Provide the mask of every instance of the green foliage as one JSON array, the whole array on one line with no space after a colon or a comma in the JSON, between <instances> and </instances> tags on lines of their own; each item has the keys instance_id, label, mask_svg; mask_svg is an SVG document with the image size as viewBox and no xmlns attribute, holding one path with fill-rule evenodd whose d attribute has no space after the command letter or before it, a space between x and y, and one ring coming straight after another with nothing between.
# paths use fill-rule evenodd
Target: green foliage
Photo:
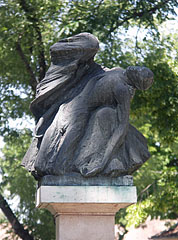
<instances>
[{"instance_id":1,"label":"green foliage","mask_svg":"<svg viewBox=\"0 0 178 240\"><path fill-rule=\"evenodd\" d=\"M177 204L178 200L178 186L177 171L176 167L166 168L166 166L162 172L161 171L160 178L156 180L158 181L151 187L158 189L151 190L152 194L150 192L149 195L145 199L127 208L127 213L126 217L127 223L127 227L133 225L137 227L142 223L150 216L153 218L158 217L162 219L176 219L178 215L178 208Z\"/></svg>"},{"instance_id":2,"label":"green foliage","mask_svg":"<svg viewBox=\"0 0 178 240\"><path fill-rule=\"evenodd\" d=\"M53 43L57 41L56 31L53 29L57 28L58 17L63 9L62 1L30 0L32 1L16 0L3 0L0 5L0 23L1 21L0 33L0 97L2 101L0 105L0 110L1 128L2 134L8 127L8 119L11 118L15 119L20 118L26 114L30 115L29 108L29 104L34 96L35 87L38 81L43 78L49 64L49 46Z\"/></svg>"},{"instance_id":3,"label":"green foliage","mask_svg":"<svg viewBox=\"0 0 178 240\"><path fill-rule=\"evenodd\" d=\"M5 220L4 214L0 211L0 224L4 222Z\"/></svg>"},{"instance_id":4,"label":"green foliage","mask_svg":"<svg viewBox=\"0 0 178 240\"><path fill-rule=\"evenodd\" d=\"M155 81L149 92L137 92L132 103L131 116L131 123L143 132L147 139L152 158L138 170L134 177L135 184L138 188L138 203L117 214L116 221L123 229L123 235L128 231L124 228L133 224L137 226L145 220L148 216L166 218L177 218L178 213L177 194L177 180L178 139L177 135L178 129L178 82L177 77L178 69L177 64L178 52L177 33L166 34L160 29L160 25L169 18L175 16L175 9L178 5L176 0L153 1L113 0L52 0L0 0L0 96L1 100L0 107L0 132L5 138L6 145L3 150L4 155L0 160L1 168L3 173L2 186L2 191L9 190L9 199L18 196L19 203L16 209L16 214L24 225L29 227L36 239L53 239L54 235L53 220L48 212L35 209L34 203L36 188L34 179L19 165L30 143L31 132L25 129L21 131L9 128L9 119L19 119L26 117L32 117L29 108L29 104L34 97L36 84L42 79L50 63L49 54L49 47L60 38L87 31L96 35L101 43L101 50L96 58L97 62L110 68L118 66L125 68L130 65L145 65L153 71L155 76ZM135 34L128 35L131 28ZM144 36L138 37L141 31Z\"/></svg>"},{"instance_id":5,"label":"green foliage","mask_svg":"<svg viewBox=\"0 0 178 240\"><path fill-rule=\"evenodd\" d=\"M150 160L143 165L134 175L134 182L137 187L138 193L138 203L127 208L124 220L122 217L123 213L118 213L117 218L117 222L125 225L127 229L133 224L136 228L150 216L151 218L172 219L177 219L178 215L178 173L178 165L177 161L178 157L178 153L177 149L178 145L177 127L178 111L178 83L176 62L177 46L174 34L171 39L170 35L159 41L156 42L150 41L139 43L142 47L142 54L143 64L151 68L155 76L155 81L151 89L145 93L138 92L135 97L132 104L131 118L132 122L146 137L148 141L148 145L152 156Z\"/></svg>"},{"instance_id":6,"label":"green foliage","mask_svg":"<svg viewBox=\"0 0 178 240\"><path fill-rule=\"evenodd\" d=\"M175 15L174 6L177 6L177 1L167 1L165 4L165 1L155 1L151 0L147 1L136 1L130 0L126 1L104 0L78 0L74 1L68 1L68 7L66 12L62 16L62 21L63 33L69 35L78 33L84 31L86 31L97 34L101 41L106 41L109 36L110 38L113 34L118 33L118 28L122 26L125 29L129 29L128 28L131 23L139 25L140 24L147 27L156 28L154 21L154 17L160 23L168 19L168 15L170 12Z\"/></svg>"},{"instance_id":7,"label":"green foliage","mask_svg":"<svg viewBox=\"0 0 178 240\"><path fill-rule=\"evenodd\" d=\"M7 196L10 200L15 199L15 204L13 200L13 202L16 206L15 213L18 218L23 224L24 226L28 226L28 229L36 239L42 239L46 240L51 239L55 239L54 234L54 220L52 216L48 211L36 209L35 204L36 183L32 176L24 169L20 165L21 160L27 149L31 140L31 132L28 130L23 130L23 132L17 132L17 136L10 136L7 140L6 136L6 142L5 146L3 150L4 157L0 159L1 168L3 172L3 183L1 184L2 190L6 189L8 192Z\"/></svg>"},{"instance_id":8,"label":"green foliage","mask_svg":"<svg viewBox=\"0 0 178 240\"><path fill-rule=\"evenodd\" d=\"M176 50L173 43L169 39L165 39L160 42L158 46L152 41L147 42L146 50L147 52L143 64L149 67L154 73L155 77L155 81L153 86L151 90L145 93L141 93L137 94L134 100L133 109L136 115L140 115L141 110L144 114L149 109L151 109L150 123L152 126L153 131L159 131L159 137L160 137L166 140L166 142L170 141L174 141L177 135L178 127L176 123L177 115L178 91L177 72L173 65L175 64L174 60L171 55L171 53L168 53L169 49L166 43L171 43L174 50ZM144 44L142 47L144 48Z\"/></svg>"}]
</instances>

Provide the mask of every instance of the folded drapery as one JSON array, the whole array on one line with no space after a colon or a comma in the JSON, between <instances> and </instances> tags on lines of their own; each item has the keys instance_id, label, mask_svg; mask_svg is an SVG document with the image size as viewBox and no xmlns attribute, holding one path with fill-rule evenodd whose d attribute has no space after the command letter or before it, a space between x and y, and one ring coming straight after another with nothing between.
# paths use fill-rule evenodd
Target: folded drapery
<instances>
[{"instance_id":1,"label":"folded drapery","mask_svg":"<svg viewBox=\"0 0 178 240\"><path fill-rule=\"evenodd\" d=\"M36 118L36 126L32 143L23 160L22 164L38 178L47 175L61 175L72 172L77 172L86 177L99 176L104 175L114 177L122 175L130 174L144 163L150 156L147 147L146 141L142 134L129 124L129 120L130 102L134 94L135 88L143 90L147 89L152 83L153 79L153 75L151 71L144 67L133 67L125 70L121 68L106 69L94 62L94 57L99 47L98 40L91 34L87 33L83 33L60 41L51 47L51 53L52 63L44 79L38 84L36 97L31 104L31 110Z\"/></svg>"}]
</instances>

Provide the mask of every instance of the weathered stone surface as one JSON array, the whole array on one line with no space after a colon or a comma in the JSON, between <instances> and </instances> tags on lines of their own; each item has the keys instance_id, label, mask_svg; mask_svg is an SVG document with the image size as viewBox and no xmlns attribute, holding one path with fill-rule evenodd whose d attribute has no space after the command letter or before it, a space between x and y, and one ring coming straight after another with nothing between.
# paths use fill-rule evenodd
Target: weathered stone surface
<instances>
[{"instance_id":1,"label":"weathered stone surface","mask_svg":"<svg viewBox=\"0 0 178 240\"><path fill-rule=\"evenodd\" d=\"M113 215L104 215L100 214L96 215L85 215L71 215L73 214L65 215L61 215L61 214L56 217L56 240L92 240L114 240L114 226L115 216Z\"/></svg>"},{"instance_id":2,"label":"weathered stone surface","mask_svg":"<svg viewBox=\"0 0 178 240\"><path fill-rule=\"evenodd\" d=\"M103 176L97 176L90 178L83 177L82 175L74 173L70 173L70 174L63 175L61 176L47 175L41 178L39 182L39 186L132 186L133 184L133 177L129 175L112 178L107 177Z\"/></svg>"},{"instance_id":3,"label":"weathered stone surface","mask_svg":"<svg viewBox=\"0 0 178 240\"><path fill-rule=\"evenodd\" d=\"M153 81L153 73L146 67L133 66L129 67L125 70L121 68L107 69L95 63L93 59L99 47L98 40L91 34L87 33L83 33L60 41L51 47L51 57L52 63L45 77L37 86L37 94L35 99L31 104L31 110L36 118L36 127L32 143L23 160L22 164L38 179L46 175L53 175L62 176L68 174L78 173L86 178L93 177L107 176L112 178L131 174L143 164L150 156L147 147L146 141L142 134L131 125L129 123L130 102L136 89L145 90L149 88Z\"/></svg>"},{"instance_id":4,"label":"weathered stone surface","mask_svg":"<svg viewBox=\"0 0 178 240\"><path fill-rule=\"evenodd\" d=\"M123 208L131 204L136 203L137 199L136 190L136 186L40 186L37 191L36 206L39 208L47 208L54 216L57 213L70 213L70 212L83 214L88 213L99 213L114 214L120 209L118 208Z\"/></svg>"}]
</instances>

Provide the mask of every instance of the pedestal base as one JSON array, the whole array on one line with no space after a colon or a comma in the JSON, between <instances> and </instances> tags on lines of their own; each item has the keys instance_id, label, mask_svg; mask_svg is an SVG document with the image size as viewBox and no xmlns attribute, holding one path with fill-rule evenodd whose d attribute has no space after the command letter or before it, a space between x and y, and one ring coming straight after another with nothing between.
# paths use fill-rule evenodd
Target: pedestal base
<instances>
[{"instance_id":1,"label":"pedestal base","mask_svg":"<svg viewBox=\"0 0 178 240\"><path fill-rule=\"evenodd\" d=\"M64 215L60 215L56 217L56 239L59 240L110 240L114 240L114 225L115 219L114 215Z\"/></svg>"},{"instance_id":2,"label":"pedestal base","mask_svg":"<svg viewBox=\"0 0 178 240\"><path fill-rule=\"evenodd\" d=\"M42 186L37 190L37 195L36 204L38 208L46 208L55 216L56 220L56 240L114 240L114 225L115 213L121 208L127 207L131 204L136 202L136 188L133 186Z\"/></svg>"}]
</instances>

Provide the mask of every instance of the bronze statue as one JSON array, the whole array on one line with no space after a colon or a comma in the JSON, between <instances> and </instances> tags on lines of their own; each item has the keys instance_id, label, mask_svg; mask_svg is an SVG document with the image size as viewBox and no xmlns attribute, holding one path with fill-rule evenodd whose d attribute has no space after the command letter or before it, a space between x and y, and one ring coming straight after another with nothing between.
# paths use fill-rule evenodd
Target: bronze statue
<instances>
[{"instance_id":1,"label":"bronze statue","mask_svg":"<svg viewBox=\"0 0 178 240\"><path fill-rule=\"evenodd\" d=\"M151 85L153 81L153 73L146 67L133 66L129 67L125 70L121 68L106 69L94 62L94 57L99 47L98 41L92 34L86 33L82 33L60 41L51 47L51 65L44 79L38 84L36 97L31 104L31 110L36 118L36 127L32 143L23 160L22 164L38 178L47 175L63 175L73 173L79 173L84 177L102 176L115 177L123 175L130 174L137 169L150 157L145 139L141 133L129 124L130 101L134 95L135 89L144 90L148 89Z\"/></svg>"}]
</instances>

